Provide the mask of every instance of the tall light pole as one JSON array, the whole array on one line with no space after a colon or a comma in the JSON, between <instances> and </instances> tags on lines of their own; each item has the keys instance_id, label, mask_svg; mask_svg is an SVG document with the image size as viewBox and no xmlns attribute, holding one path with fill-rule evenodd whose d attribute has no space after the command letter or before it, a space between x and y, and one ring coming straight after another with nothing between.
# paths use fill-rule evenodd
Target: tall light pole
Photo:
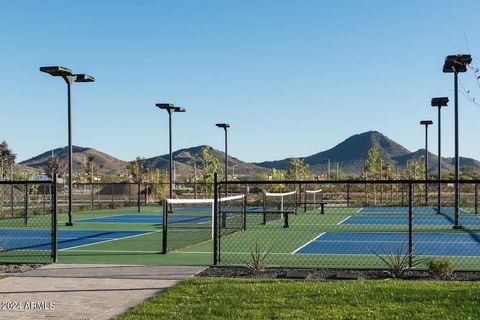
<instances>
[{"instance_id":1,"label":"tall light pole","mask_svg":"<svg viewBox=\"0 0 480 320\"><path fill-rule=\"evenodd\" d=\"M433 124L434 123L430 120L422 120L421 122L420 120L420 125L424 125L425 127L425 175L425 179L427 182L428 178L428 126ZM426 181L425 186L425 206L428 206L428 184Z\"/></svg>"},{"instance_id":2,"label":"tall light pole","mask_svg":"<svg viewBox=\"0 0 480 320\"><path fill-rule=\"evenodd\" d=\"M225 157L224 164L225 168L224 177L225 181L228 181L228 138L227 129L231 126L227 123L217 123L216 126L224 129L225 149ZM226 185L225 188L225 196L228 196L228 189Z\"/></svg>"},{"instance_id":3,"label":"tall light pole","mask_svg":"<svg viewBox=\"0 0 480 320\"><path fill-rule=\"evenodd\" d=\"M448 105L449 99L448 97L435 97L437 98L432 98L431 102L431 106L433 107L437 107L438 109L438 123L437 121L438 127L438 161L437 176L437 180L440 181L441 179L441 108ZM437 196L437 213L440 214L441 206L441 186L440 182L438 182L437 191L438 195Z\"/></svg>"},{"instance_id":4,"label":"tall light pole","mask_svg":"<svg viewBox=\"0 0 480 320\"><path fill-rule=\"evenodd\" d=\"M75 82L94 82L95 78L87 74L73 74L71 70L67 68L59 66L48 66L46 67L40 67L40 71L50 74L51 76L62 77L67 85L68 121L68 176L69 174L68 183L68 222L66 222L66 226L73 226L72 213L72 136L71 113L71 85Z\"/></svg>"},{"instance_id":5,"label":"tall light pole","mask_svg":"<svg viewBox=\"0 0 480 320\"><path fill-rule=\"evenodd\" d=\"M454 111L455 117L454 121L455 129L455 206L454 229L462 228L459 225L459 209L460 197L459 172L459 163L458 120L458 73L466 72L468 67L472 60L471 55L462 54L450 55L445 58L445 62L443 66L443 73L454 73Z\"/></svg>"},{"instance_id":6,"label":"tall light pole","mask_svg":"<svg viewBox=\"0 0 480 320\"><path fill-rule=\"evenodd\" d=\"M186 112L186 108L178 107L172 104L166 103L158 103L157 102L156 107L167 111L169 118L169 198L172 199L173 197L173 182L172 178L173 164L172 141L172 113L177 112Z\"/></svg>"}]
</instances>

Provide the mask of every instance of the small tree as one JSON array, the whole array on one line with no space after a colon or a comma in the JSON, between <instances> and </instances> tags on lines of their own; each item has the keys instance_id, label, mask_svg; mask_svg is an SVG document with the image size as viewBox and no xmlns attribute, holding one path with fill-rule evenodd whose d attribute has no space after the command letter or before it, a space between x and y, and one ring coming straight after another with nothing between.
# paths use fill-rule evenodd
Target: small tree
<instances>
[{"instance_id":1,"label":"small tree","mask_svg":"<svg viewBox=\"0 0 480 320\"><path fill-rule=\"evenodd\" d=\"M136 182L141 180L142 175L145 171L144 164L145 159L143 157L137 156L135 160L129 162L127 166L127 168L129 171L132 178L132 180Z\"/></svg>"},{"instance_id":2,"label":"small tree","mask_svg":"<svg viewBox=\"0 0 480 320\"><path fill-rule=\"evenodd\" d=\"M169 190L168 185L169 187L168 181L169 181L167 172L161 173L159 169L150 169L146 171L145 175L147 179L151 184L151 194L154 198L159 199L163 199L167 197Z\"/></svg>"},{"instance_id":3,"label":"small tree","mask_svg":"<svg viewBox=\"0 0 480 320\"><path fill-rule=\"evenodd\" d=\"M271 178L272 181L275 182L287 180L285 178L285 174L283 171L275 169L272 169ZM278 184L273 184L269 186L269 190L272 192L281 192L285 190L286 186L284 184L280 184L276 183Z\"/></svg>"},{"instance_id":4,"label":"small tree","mask_svg":"<svg viewBox=\"0 0 480 320\"><path fill-rule=\"evenodd\" d=\"M54 156L50 158L49 158L46 163L44 169L44 170L46 174L49 178L53 179L54 173L56 172L58 177L63 177L65 174L67 170L67 163L65 160L61 160L58 156Z\"/></svg>"},{"instance_id":5,"label":"small tree","mask_svg":"<svg viewBox=\"0 0 480 320\"><path fill-rule=\"evenodd\" d=\"M287 172L286 176L287 180L307 180L310 175L309 171L309 167L307 163L306 165L303 160L298 158L294 158L289 161L287 168Z\"/></svg>"},{"instance_id":6,"label":"small tree","mask_svg":"<svg viewBox=\"0 0 480 320\"><path fill-rule=\"evenodd\" d=\"M378 147L374 145L373 147L368 150L366 161L365 159L364 166L365 178L368 179L377 180L382 178L383 163L384 163L379 151ZM376 186L377 185L373 184L374 204L376 204Z\"/></svg>"},{"instance_id":7,"label":"small tree","mask_svg":"<svg viewBox=\"0 0 480 320\"><path fill-rule=\"evenodd\" d=\"M211 196L213 191L214 176L216 172L220 177L223 173L223 169L219 160L219 159L214 156L210 151L210 147L204 147L201 152L202 180L205 184L203 187L205 194Z\"/></svg>"},{"instance_id":8,"label":"small tree","mask_svg":"<svg viewBox=\"0 0 480 320\"><path fill-rule=\"evenodd\" d=\"M9 147L6 141L2 141L0 144L0 179L3 180L12 169L15 163L16 157L16 156Z\"/></svg>"}]
</instances>

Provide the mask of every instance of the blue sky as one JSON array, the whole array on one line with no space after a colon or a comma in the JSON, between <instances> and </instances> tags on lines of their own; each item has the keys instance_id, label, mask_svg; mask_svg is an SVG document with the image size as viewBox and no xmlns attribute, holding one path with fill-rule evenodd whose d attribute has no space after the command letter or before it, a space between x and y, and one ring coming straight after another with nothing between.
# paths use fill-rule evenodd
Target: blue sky
<instances>
[{"instance_id":1,"label":"blue sky","mask_svg":"<svg viewBox=\"0 0 480 320\"><path fill-rule=\"evenodd\" d=\"M378 1L120 1L4 1L0 6L0 39L2 46L0 89L1 139L6 139L21 161L52 148L66 145L66 90L64 82L37 71L43 65L62 65L80 73L90 73L96 77L96 83L76 84L73 89L73 139L75 145L94 147L124 160L130 160L139 155L147 157L167 153L167 116L154 107L155 102L170 102L187 107L187 113L174 116L174 149L206 144L223 150L223 135L216 122L230 122L229 152L244 161L259 161L309 155L332 147L351 135L370 130L378 130L413 151L423 147L423 128L417 123L423 119L432 119L431 151L436 152L436 110L429 107L431 97L448 95L453 101L453 76L441 72L445 55L469 51L464 37L466 33L472 55L480 56L480 18L480 1ZM480 108L460 97L460 155L480 159L477 128L480 117ZM443 155L453 155L453 106L443 110ZM461 76L462 84L480 99L480 91L472 72Z\"/></svg>"}]
</instances>

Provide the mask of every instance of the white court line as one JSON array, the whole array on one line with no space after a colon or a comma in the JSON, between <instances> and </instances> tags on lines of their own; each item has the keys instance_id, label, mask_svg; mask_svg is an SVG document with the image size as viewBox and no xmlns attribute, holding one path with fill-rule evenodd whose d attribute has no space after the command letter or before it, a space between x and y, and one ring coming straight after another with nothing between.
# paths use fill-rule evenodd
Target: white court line
<instances>
[{"instance_id":1,"label":"white court line","mask_svg":"<svg viewBox=\"0 0 480 320\"><path fill-rule=\"evenodd\" d=\"M110 216L99 216L86 218L78 219L74 219L74 223L76 221L89 220L94 219L105 218L120 217L124 215L112 215ZM66 221L65 219L64 221Z\"/></svg>"},{"instance_id":2,"label":"white court line","mask_svg":"<svg viewBox=\"0 0 480 320\"><path fill-rule=\"evenodd\" d=\"M108 240L101 241L93 243L91 243L75 246L62 249L58 250L59 251L64 251L77 248L93 245L109 242L119 240L125 239L147 235L158 232L159 231L150 231L152 232L147 232L140 234L124 237L116 238L112 238ZM81 239L79 238L78 238L79 240Z\"/></svg>"},{"instance_id":3,"label":"white court line","mask_svg":"<svg viewBox=\"0 0 480 320\"><path fill-rule=\"evenodd\" d=\"M318 236L311 240L306 243L292 252L291 253L291 254L295 254L298 251L305 247L319 238L325 234L327 233L325 232L323 232L318 235Z\"/></svg>"},{"instance_id":4,"label":"white court line","mask_svg":"<svg viewBox=\"0 0 480 320\"><path fill-rule=\"evenodd\" d=\"M351 218L351 216L349 216L347 217L338 223L336 224L339 225L343 223L347 220Z\"/></svg>"},{"instance_id":5,"label":"white court line","mask_svg":"<svg viewBox=\"0 0 480 320\"><path fill-rule=\"evenodd\" d=\"M364 208L363 207L359 209L356 211L356 213L360 213Z\"/></svg>"}]
</instances>

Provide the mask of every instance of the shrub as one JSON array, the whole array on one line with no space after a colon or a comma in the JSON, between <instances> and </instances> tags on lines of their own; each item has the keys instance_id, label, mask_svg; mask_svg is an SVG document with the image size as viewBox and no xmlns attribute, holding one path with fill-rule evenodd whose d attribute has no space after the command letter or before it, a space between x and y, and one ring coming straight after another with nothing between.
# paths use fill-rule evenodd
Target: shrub
<instances>
[{"instance_id":1,"label":"shrub","mask_svg":"<svg viewBox=\"0 0 480 320\"><path fill-rule=\"evenodd\" d=\"M441 259L435 258L431 260L430 260L428 264L428 267L431 274L442 276L448 276L452 275L454 271L454 267L452 262L450 260L446 259Z\"/></svg>"},{"instance_id":2,"label":"shrub","mask_svg":"<svg viewBox=\"0 0 480 320\"><path fill-rule=\"evenodd\" d=\"M248 269L253 275L265 269L266 265L266 260L270 254L271 251L267 249L267 250L262 249L261 245L257 241L254 248L251 252L251 262L246 265Z\"/></svg>"},{"instance_id":3,"label":"shrub","mask_svg":"<svg viewBox=\"0 0 480 320\"><path fill-rule=\"evenodd\" d=\"M424 262L423 259L414 258L412 253L409 252L405 245L402 245L397 247L393 247L382 254L372 251L376 256L384 262L388 270L391 277L396 278L402 278L405 273L415 267Z\"/></svg>"}]
</instances>

